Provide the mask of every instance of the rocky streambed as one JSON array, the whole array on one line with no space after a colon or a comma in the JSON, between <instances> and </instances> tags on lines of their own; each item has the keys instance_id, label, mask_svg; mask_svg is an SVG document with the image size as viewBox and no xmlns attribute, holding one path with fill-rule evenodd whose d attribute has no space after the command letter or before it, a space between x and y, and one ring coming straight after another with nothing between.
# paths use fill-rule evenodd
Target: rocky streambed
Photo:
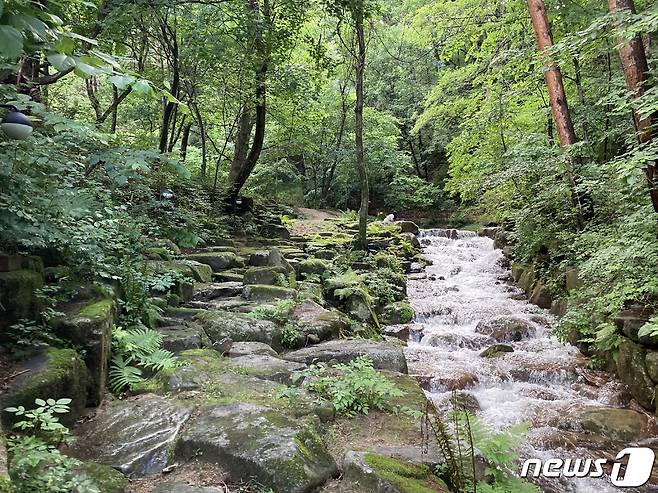
<instances>
[{"instance_id":1,"label":"rocky streambed","mask_svg":"<svg viewBox=\"0 0 658 493\"><path fill-rule=\"evenodd\" d=\"M561 343L551 333L555 321L548 311L526 301L521 290L512 285L507 263L501 251L494 249L493 240L465 231L423 231L420 238L426 257L433 262L424 272L410 275L409 296L416 313L415 323L410 327L410 343L405 350L410 373L418 378L429 397L442 407L449 408L449 400L455 391L469 410L492 428L498 430L523 422L531 423L527 443L522 449L522 459L608 459L611 463L619 451L631 446L642 446L658 450L658 432L654 418L632 401L627 387L607 374L587 369L586 360L575 347ZM565 492L620 491L608 478L539 478L535 480L546 492ZM643 488L624 488L624 491L658 491L658 478L654 475Z\"/></svg>"}]
</instances>

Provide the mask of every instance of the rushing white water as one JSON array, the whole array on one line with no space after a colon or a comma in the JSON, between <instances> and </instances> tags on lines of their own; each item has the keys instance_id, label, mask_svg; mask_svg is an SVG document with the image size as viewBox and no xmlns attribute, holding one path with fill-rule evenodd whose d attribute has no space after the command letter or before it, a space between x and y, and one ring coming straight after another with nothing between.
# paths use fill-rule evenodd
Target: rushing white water
<instances>
[{"instance_id":1,"label":"rushing white water","mask_svg":"<svg viewBox=\"0 0 658 493\"><path fill-rule=\"evenodd\" d=\"M450 230L423 231L420 238L426 258L432 262L423 273L410 276L408 287L410 301L417 313L406 352L411 373L418 377L431 398L440 406L445 406L453 391L463 393L479 418L494 430L500 430L521 422L530 422L532 427L521 453L522 458L612 458L622 448L629 445L614 443L603 437L589 435L574 427L571 415L585 408L620 407L628 404L628 394L619 382L585 370L583 357L576 348L559 342L552 334L551 327L555 321L549 313L523 300L520 291L509 282L510 275L502 252L493 249L493 241L470 232ZM543 491L584 493L622 491L605 478L538 480ZM484 325L502 317L519 328L508 341L505 330L492 334ZM488 347L501 342L512 347L513 351L486 358L479 355ZM657 491L649 485L642 489L625 491ZM590 385L592 375L596 375L598 386Z\"/></svg>"}]
</instances>

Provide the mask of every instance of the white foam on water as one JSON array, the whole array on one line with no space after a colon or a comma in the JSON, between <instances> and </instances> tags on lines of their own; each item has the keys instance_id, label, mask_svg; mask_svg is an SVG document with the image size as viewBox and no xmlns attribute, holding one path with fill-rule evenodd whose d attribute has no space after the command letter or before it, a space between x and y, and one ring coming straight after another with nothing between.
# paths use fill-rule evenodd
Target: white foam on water
<instances>
[{"instance_id":1,"label":"white foam on water","mask_svg":"<svg viewBox=\"0 0 658 493\"><path fill-rule=\"evenodd\" d=\"M580 448L568 450L546 447L540 436L564 437L564 417L571 411L592 406L619 405L617 397L621 386L615 381L589 392L580 374L584 359L576 348L562 343L553 336L551 327L555 320L549 313L519 298L520 290L511 285L509 271L501 251L494 249L492 240L474 233L454 230L424 230L419 235L425 257L433 263L426 268L426 278L408 281L409 300L418 314L411 328L411 341L405 350L411 374L421 377L430 398L443 407L454 391L464 389L478 400L479 406L478 417L493 430L500 430L522 422L530 422L532 426L528 442L522 447L521 458L537 458L600 457L599 451ZM478 324L498 317L511 317L527 322L531 330L529 336L517 342L505 342L513 347L514 352L503 353L493 358L482 358L479 353L496 342L475 331ZM606 478L541 479L538 483L542 490L581 493L620 491Z\"/></svg>"}]
</instances>

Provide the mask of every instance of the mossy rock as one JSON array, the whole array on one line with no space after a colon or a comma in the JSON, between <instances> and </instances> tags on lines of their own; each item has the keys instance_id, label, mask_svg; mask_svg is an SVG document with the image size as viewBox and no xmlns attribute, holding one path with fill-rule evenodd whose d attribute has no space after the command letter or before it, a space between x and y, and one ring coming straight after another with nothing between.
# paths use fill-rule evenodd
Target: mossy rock
<instances>
[{"instance_id":1,"label":"mossy rock","mask_svg":"<svg viewBox=\"0 0 658 493\"><path fill-rule=\"evenodd\" d=\"M203 328L206 334L213 343L218 343L228 338L235 342L259 342L267 344L277 350L282 350L280 328L274 323L269 321L252 318L246 315L223 311L206 311L195 316L195 321L199 323Z\"/></svg>"},{"instance_id":2,"label":"mossy rock","mask_svg":"<svg viewBox=\"0 0 658 493\"><path fill-rule=\"evenodd\" d=\"M409 303L401 301L402 302L396 302L385 306L381 318L381 322L388 325L406 324L412 322L415 312Z\"/></svg>"},{"instance_id":3,"label":"mossy rock","mask_svg":"<svg viewBox=\"0 0 658 493\"><path fill-rule=\"evenodd\" d=\"M117 308L114 300L109 298L90 302L82 305L74 305L72 312L55 322L55 331L59 335L84 349L85 353L85 362L90 373L89 390L89 403L97 405L101 402L104 392L107 379L112 340L112 329L115 323L117 315Z\"/></svg>"},{"instance_id":4,"label":"mossy rock","mask_svg":"<svg viewBox=\"0 0 658 493\"><path fill-rule=\"evenodd\" d=\"M313 258L300 261L298 265L298 269L299 275L302 280L309 276L322 276L328 268L328 263L324 260Z\"/></svg>"},{"instance_id":5,"label":"mossy rock","mask_svg":"<svg viewBox=\"0 0 658 493\"><path fill-rule=\"evenodd\" d=\"M656 410L656 404L654 401L655 389L655 385L649 374L646 364L646 351L641 345L637 344L625 337L620 337L620 341L616 363L618 376L628 387L634 398L644 407L652 411Z\"/></svg>"},{"instance_id":6,"label":"mossy rock","mask_svg":"<svg viewBox=\"0 0 658 493\"><path fill-rule=\"evenodd\" d=\"M10 272L0 272L0 329L5 328L10 326L20 319L35 320L41 309L41 304L34 295L35 290L43 286L43 274L32 270L18 270Z\"/></svg>"},{"instance_id":7,"label":"mossy rock","mask_svg":"<svg viewBox=\"0 0 658 493\"><path fill-rule=\"evenodd\" d=\"M150 247L145 249L144 249L143 253L146 257L151 260L172 260L172 256L169 250L164 247Z\"/></svg>"},{"instance_id":8,"label":"mossy rock","mask_svg":"<svg viewBox=\"0 0 658 493\"><path fill-rule=\"evenodd\" d=\"M243 293L244 298L250 301L256 301L261 302L281 300L288 300L295 299L296 295L296 291L293 289L277 286L263 285L251 285L249 286L245 286Z\"/></svg>"},{"instance_id":9,"label":"mossy rock","mask_svg":"<svg viewBox=\"0 0 658 493\"><path fill-rule=\"evenodd\" d=\"M70 406L71 410L68 414L62 415L61 420L67 426L72 425L82 413L87 403L87 391L89 378L87 368L78 354L72 349L49 349L44 353L23 363L18 367L16 371L31 370L12 380L8 391L0 397L0 408L23 406L28 409L35 408L35 399L62 398L68 398L72 399ZM17 420L13 414L2 412L2 422L5 427L9 427Z\"/></svg>"},{"instance_id":10,"label":"mossy rock","mask_svg":"<svg viewBox=\"0 0 658 493\"><path fill-rule=\"evenodd\" d=\"M195 457L202 461L216 465L229 474L232 480L244 482L254 477L263 485L281 493L306 493L318 488L338 472L336 463L324 446L314 424L307 420L292 419L271 408L244 403L212 405L202 408L198 417L189 424L177 443L176 455L180 460Z\"/></svg>"},{"instance_id":11,"label":"mossy rock","mask_svg":"<svg viewBox=\"0 0 658 493\"><path fill-rule=\"evenodd\" d=\"M247 270L244 275L243 281L245 285L268 285L288 287L287 271L282 267L252 267Z\"/></svg>"},{"instance_id":12,"label":"mossy rock","mask_svg":"<svg viewBox=\"0 0 658 493\"><path fill-rule=\"evenodd\" d=\"M245 263L244 258L240 257L233 252L202 252L188 255L187 259L199 262L210 266L214 272L219 272L238 267L244 267Z\"/></svg>"},{"instance_id":13,"label":"mossy rock","mask_svg":"<svg viewBox=\"0 0 658 493\"><path fill-rule=\"evenodd\" d=\"M77 468L77 476L87 478L98 489L100 493L124 493L128 485L128 481L126 477L118 471L111 467L98 464L91 462L85 462Z\"/></svg>"},{"instance_id":14,"label":"mossy rock","mask_svg":"<svg viewBox=\"0 0 658 493\"><path fill-rule=\"evenodd\" d=\"M344 461L345 478L350 481L357 491L362 491L370 493L434 493L438 492L449 493L447 485L430 470L426 465L418 464L369 452L357 452L351 451L346 454Z\"/></svg>"}]
</instances>

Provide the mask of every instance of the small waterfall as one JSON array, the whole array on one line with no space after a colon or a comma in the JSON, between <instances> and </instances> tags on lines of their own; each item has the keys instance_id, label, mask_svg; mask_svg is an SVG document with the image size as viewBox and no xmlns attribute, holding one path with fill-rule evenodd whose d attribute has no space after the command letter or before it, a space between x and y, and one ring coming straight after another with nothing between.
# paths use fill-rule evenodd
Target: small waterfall
<instances>
[{"instance_id":1,"label":"small waterfall","mask_svg":"<svg viewBox=\"0 0 658 493\"><path fill-rule=\"evenodd\" d=\"M409 277L408 288L410 301L417 313L406 352L410 370L418 379L430 397L440 406L445 406L454 390L468 397L480 419L495 431L523 422L531 422L528 441L521 451L522 460L533 458L607 457L629 445L609 442L589 448L578 440L581 436L574 434L576 443L569 447L562 446L570 424L569 415L582 409L619 405L624 402L622 385L613 380L601 387L588 386L583 377L585 360L577 349L562 343L553 336L551 327L555 321L549 313L523 300L519 289L509 283L510 275L500 251L494 249L492 240L472 232L449 229L424 230L419 234L426 258L432 262L424 274ZM608 478L545 479L539 485L545 492L603 493L617 491ZM480 354L493 344L507 344L507 351L492 357L484 357ZM657 491L651 489L629 490L624 491Z\"/></svg>"}]
</instances>

